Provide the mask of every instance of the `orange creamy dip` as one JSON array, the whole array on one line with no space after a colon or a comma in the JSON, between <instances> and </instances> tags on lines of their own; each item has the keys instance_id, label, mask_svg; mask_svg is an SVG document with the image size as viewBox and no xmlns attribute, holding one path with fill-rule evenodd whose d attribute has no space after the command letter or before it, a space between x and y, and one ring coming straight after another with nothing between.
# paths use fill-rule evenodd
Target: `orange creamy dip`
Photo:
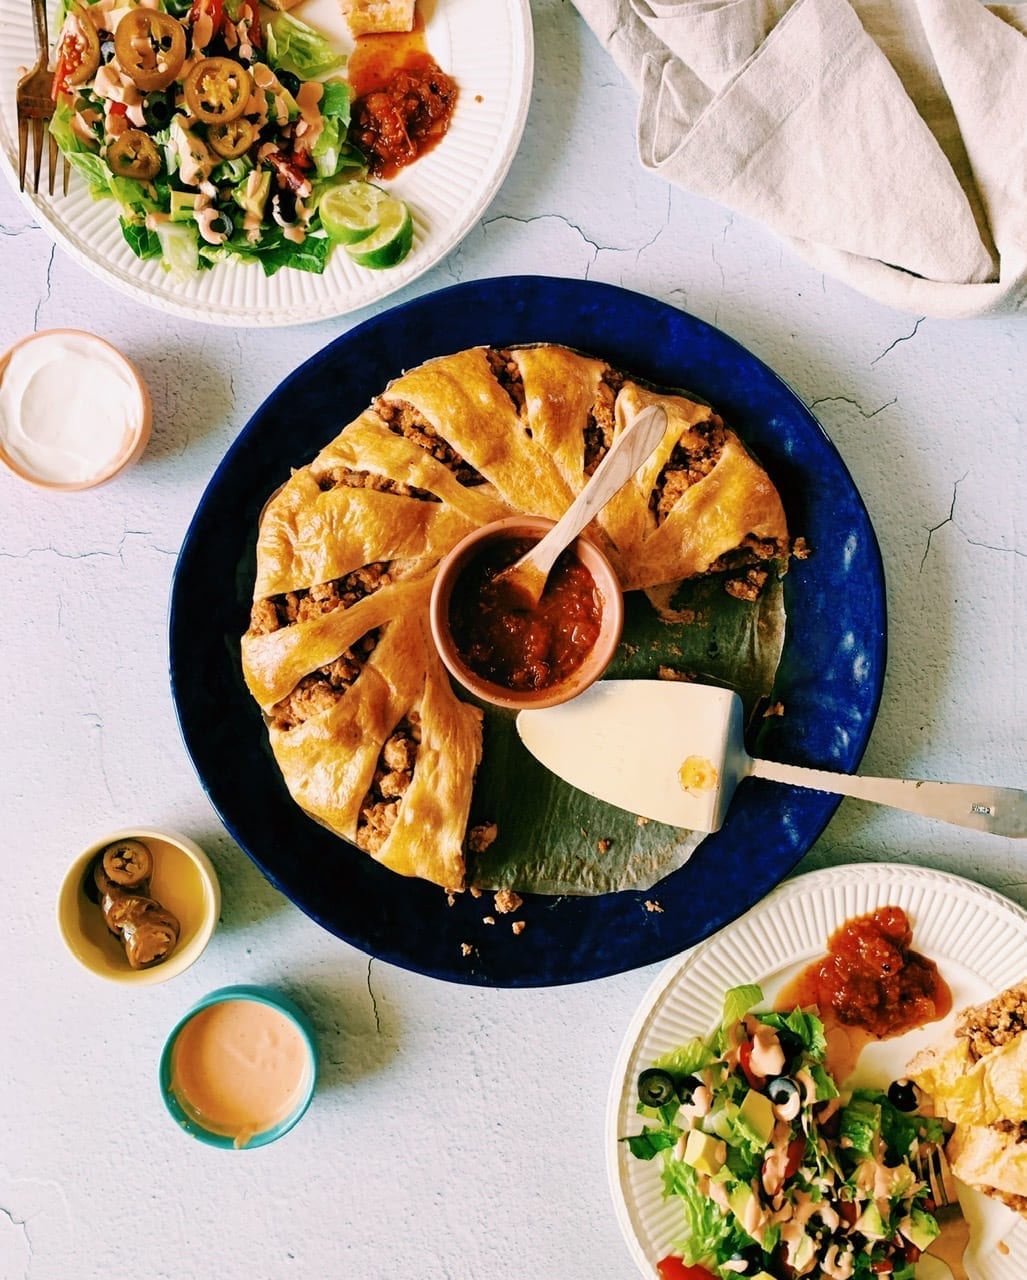
<instances>
[{"instance_id":1,"label":"orange creamy dip","mask_svg":"<svg viewBox=\"0 0 1027 1280\"><path fill-rule=\"evenodd\" d=\"M232 1138L236 1147L243 1147L255 1136L281 1124L301 1102L311 1072L306 1042L297 1027L277 1009L255 1000L235 999L207 1006L188 1021L178 1035L172 1053L171 1090L185 1114L210 1132Z\"/></svg>"}]
</instances>

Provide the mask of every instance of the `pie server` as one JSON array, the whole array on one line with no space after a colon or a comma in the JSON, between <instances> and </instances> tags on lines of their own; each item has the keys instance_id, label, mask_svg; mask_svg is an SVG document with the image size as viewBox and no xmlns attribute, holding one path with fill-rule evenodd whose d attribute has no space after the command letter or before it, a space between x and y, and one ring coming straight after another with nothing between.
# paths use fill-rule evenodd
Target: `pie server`
<instances>
[{"instance_id":1,"label":"pie server","mask_svg":"<svg viewBox=\"0 0 1027 1280\"><path fill-rule=\"evenodd\" d=\"M941 782L884 779L828 772L751 758L744 748L742 703L734 692L696 683L638 680L602 680L571 701L551 708L520 711L516 724L523 743L547 768L582 791L630 812L689 830L712 832L721 827L738 782L749 776L875 802L1006 837L1027 837L1027 792L1016 789Z\"/></svg>"}]
</instances>

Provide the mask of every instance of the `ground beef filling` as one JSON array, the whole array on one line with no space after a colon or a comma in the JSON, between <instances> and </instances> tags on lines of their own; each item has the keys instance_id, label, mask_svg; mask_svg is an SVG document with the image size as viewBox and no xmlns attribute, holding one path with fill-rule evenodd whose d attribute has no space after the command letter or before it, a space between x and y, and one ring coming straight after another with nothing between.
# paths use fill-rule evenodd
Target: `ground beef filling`
<instances>
[{"instance_id":1,"label":"ground beef filling","mask_svg":"<svg viewBox=\"0 0 1027 1280\"><path fill-rule=\"evenodd\" d=\"M325 492L341 487L370 489L382 492L415 498L419 500L437 502L441 500L429 491L415 487L380 474L354 470L340 466L329 469L317 477L319 488Z\"/></svg>"},{"instance_id":2,"label":"ground beef filling","mask_svg":"<svg viewBox=\"0 0 1027 1280\"><path fill-rule=\"evenodd\" d=\"M994 1000L984 1005L964 1010L957 1021L956 1035L969 1041L970 1056L975 1062L989 1052L1006 1044L1027 1028L1027 985L1021 985L1004 991Z\"/></svg>"},{"instance_id":3,"label":"ground beef filling","mask_svg":"<svg viewBox=\"0 0 1027 1280\"><path fill-rule=\"evenodd\" d=\"M486 358L494 377L511 401L519 416L524 416L526 399L521 371L508 350L486 349Z\"/></svg>"},{"instance_id":4,"label":"ground beef filling","mask_svg":"<svg viewBox=\"0 0 1027 1280\"><path fill-rule=\"evenodd\" d=\"M332 709L358 677L376 645L379 636L376 629L367 633L337 659L302 678L289 695L274 706L271 712L272 727L288 732L312 717Z\"/></svg>"},{"instance_id":5,"label":"ground beef filling","mask_svg":"<svg viewBox=\"0 0 1027 1280\"><path fill-rule=\"evenodd\" d=\"M725 573L724 588L727 594L744 601L753 602L758 599L770 575L770 562L783 554L781 549L774 539L760 539L749 533L738 547L722 555L708 570L709 574Z\"/></svg>"},{"instance_id":6,"label":"ground beef filling","mask_svg":"<svg viewBox=\"0 0 1027 1280\"><path fill-rule=\"evenodd\" d=\"M434 427L411 404L401 401L388 401L381 398L374 404L374 409L390 430L409 439L452 471L458 482L466 488L484 483L484 477L460 457L448 443L438 435Z\"/></svg>"},{"instance_id":7,"label":"ground beef filling","mask_svg":"<svg viewBox=\"0 0 1027 1280\"><path fill-rule=\"evenodd\" d=\"M356 833L356 844L369 853L377 853L386 841L395 823L402 798L411 783L421 733L418 713L412 710L398 725L382 747L372 784L362 805Z\"/></svg>"},{"instance_id":8,"label":"ground beef filling","mask_svg":"<svg viewBox=\"0 0 1027 1280\"><path fill-rule=\"evenodd\" d=\"M340 578L308 588L255 601L251 609L251 631L258 635L270 634L282 628L322 616L339 608L347 608L391 582L388 562L374 562ZM270 715L273 728L287 731L333 706L358 677L377 642L378 632L372 629L332 662L305 676L289 694L272 708Z\"/></svg>"},{"instance_id":9,"label":"ground beef filling","mask_svg":"<svg viewBox=\"0 0 1027 1280\"><path fill-rule=\"evenodd\" d=\"M615 410L616 390L605 377L599 386L596 400L590 408L584 430L584 449L583 466L585 474L589 476L593 474L613 443L615 428Z\"/></svg>"},{"instance_id":10,"label":"ground beef filling","mask_svg":"<svg viewBox=\"0 0 1027 1280\"><path fill-rule=\"evenodd\" d=\"M371 563L340 578L321 584L255 601L251 608L250 630L257 635L269 634L283 627L315 618L340 608L347 608L391 582L388 562L380 561Z\"/></svg>"},{"instance_id":11,"label":"ground beef filling","mask_svg":"<svg viewBox=\"0 0 1027 1280\"><path fill-rule=\"evenodd\" d=\"M705 422L697 425L677 443L659 476L650 497L650 507L660 525L687 489L711 473L721 456L726 438L724 424L719 417L713 416Z\"/></svg>"}]
</instances>

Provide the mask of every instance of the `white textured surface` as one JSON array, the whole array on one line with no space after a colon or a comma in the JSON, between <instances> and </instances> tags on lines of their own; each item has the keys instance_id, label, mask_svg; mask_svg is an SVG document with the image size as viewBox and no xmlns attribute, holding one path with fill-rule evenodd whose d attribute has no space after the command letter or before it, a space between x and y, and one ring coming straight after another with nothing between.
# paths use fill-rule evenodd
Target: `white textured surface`
<instances>
[{"instance_id":1,"label":"white textured surface","mask_svg":"<svg viewBox=\"0 0 1027 1280\"><path fill-rule=\"evenodd\" d=\"M371 311L281 331L217 329L150 310L108 288L58 250L7 186L0 190L0 346L37 328L71 325L98 331L138 361L155 397L154 437L140 464L98 492L49 497L0 475L0 793L2 797L0 1075L0 1278L10 1280L85 1280L123 1274L175 1280L274 1280L315 1275L360 1280L621 1280L634 1272L606 1188L603 1128L606 1093L621 1037L655 973L643 970L576 988L498 993L443 985L372 961L320 931L271 889L219 828L185 756L170 701L166 669L166 601L177 548L210 474L252 411L288 371ZM884 700L864 765L867 771L1025 785L1027 542L1023 453L1024 321L931 322L887 310L808 270L763 230L641 172L633 150L635 100L566 0L535 0L536 82L524 140L497 198L458 249L391 301L480 276L541 272L609 281L660 297L722 327L777 370L820 417L861 487L882 544L889 580L890 660ZM174 1131L156 1096L155 1069L164 1034L191 1001L227 981L281 984L312 1011L324 1049L324 1083L304 1123L279 1145L237 1156L203 1148ZM225 893L222 925L202 960L175 982L129 995L80 971L60 949L52 909L65 864L94 837L129 823L169 826L190 833L215 859ZM1027 906L1024 846L846 801L802 869L866 859L916 862L968 875Z\"/></svg>"}]
</instances>

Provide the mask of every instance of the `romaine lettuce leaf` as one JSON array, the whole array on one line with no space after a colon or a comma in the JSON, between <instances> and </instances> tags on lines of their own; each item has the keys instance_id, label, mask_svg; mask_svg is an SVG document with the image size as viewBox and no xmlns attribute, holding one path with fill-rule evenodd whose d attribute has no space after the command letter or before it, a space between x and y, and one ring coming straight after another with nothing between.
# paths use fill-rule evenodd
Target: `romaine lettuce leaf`
<instances>
[{"instance_id":1,"label":"romaine lettuce leaf","mask_svg":"<svg viewBox=\"0 0 1027 1280\"><path fill-rule=\"evenodd\" d=\"M729 989L725 995L722 1019L722 1027L726 1028L741 1020L750 1010L762 1000L763 996L762 990L758 984L746 984Z\"/></svg>"},{"instance_id":2,"label":"romaine lettuce leaf","mask_svg":"<svg viewBox=\"0 0 1027 1280\"><path fill-rule=\"evenodd\" d=\"M654 1066L666 1071L675 1077L682 1077L693 1074L716 1060L708 1045L701 1039L696 1038L682 1046L676 1048L656 1059Z\"/></svg>"},{"instance_id":3,"label":"romaine lettuce leaf","mask_svg":"<svg viewBox=\"0 0 1027 1280\"><path fill-rule=\"evenodd\" d=\"M680 1160L669 1160L663 1171L664 1196L674 1196L682 1208L687 1225L687 1235L674 1246L681 1254L686 1264L692 1265L716 1256L736 1233L734 1219L723 1211L715 1201L699 1191L699 1176L694 1168Z\"/></svg>"},{"instance_id":4,"label":"romaine lettuce leaf","mask_svg":"<svg viewBox=\"0 0 1027 1280\"><path fill-rule=\"evenodd\" d=\"M285 11L277 11L264 25L267 58L273 69L289 71L303 79L317 78L344 65L346 59L330 45L324 36Z\"/></svg>"}]
</instances>

